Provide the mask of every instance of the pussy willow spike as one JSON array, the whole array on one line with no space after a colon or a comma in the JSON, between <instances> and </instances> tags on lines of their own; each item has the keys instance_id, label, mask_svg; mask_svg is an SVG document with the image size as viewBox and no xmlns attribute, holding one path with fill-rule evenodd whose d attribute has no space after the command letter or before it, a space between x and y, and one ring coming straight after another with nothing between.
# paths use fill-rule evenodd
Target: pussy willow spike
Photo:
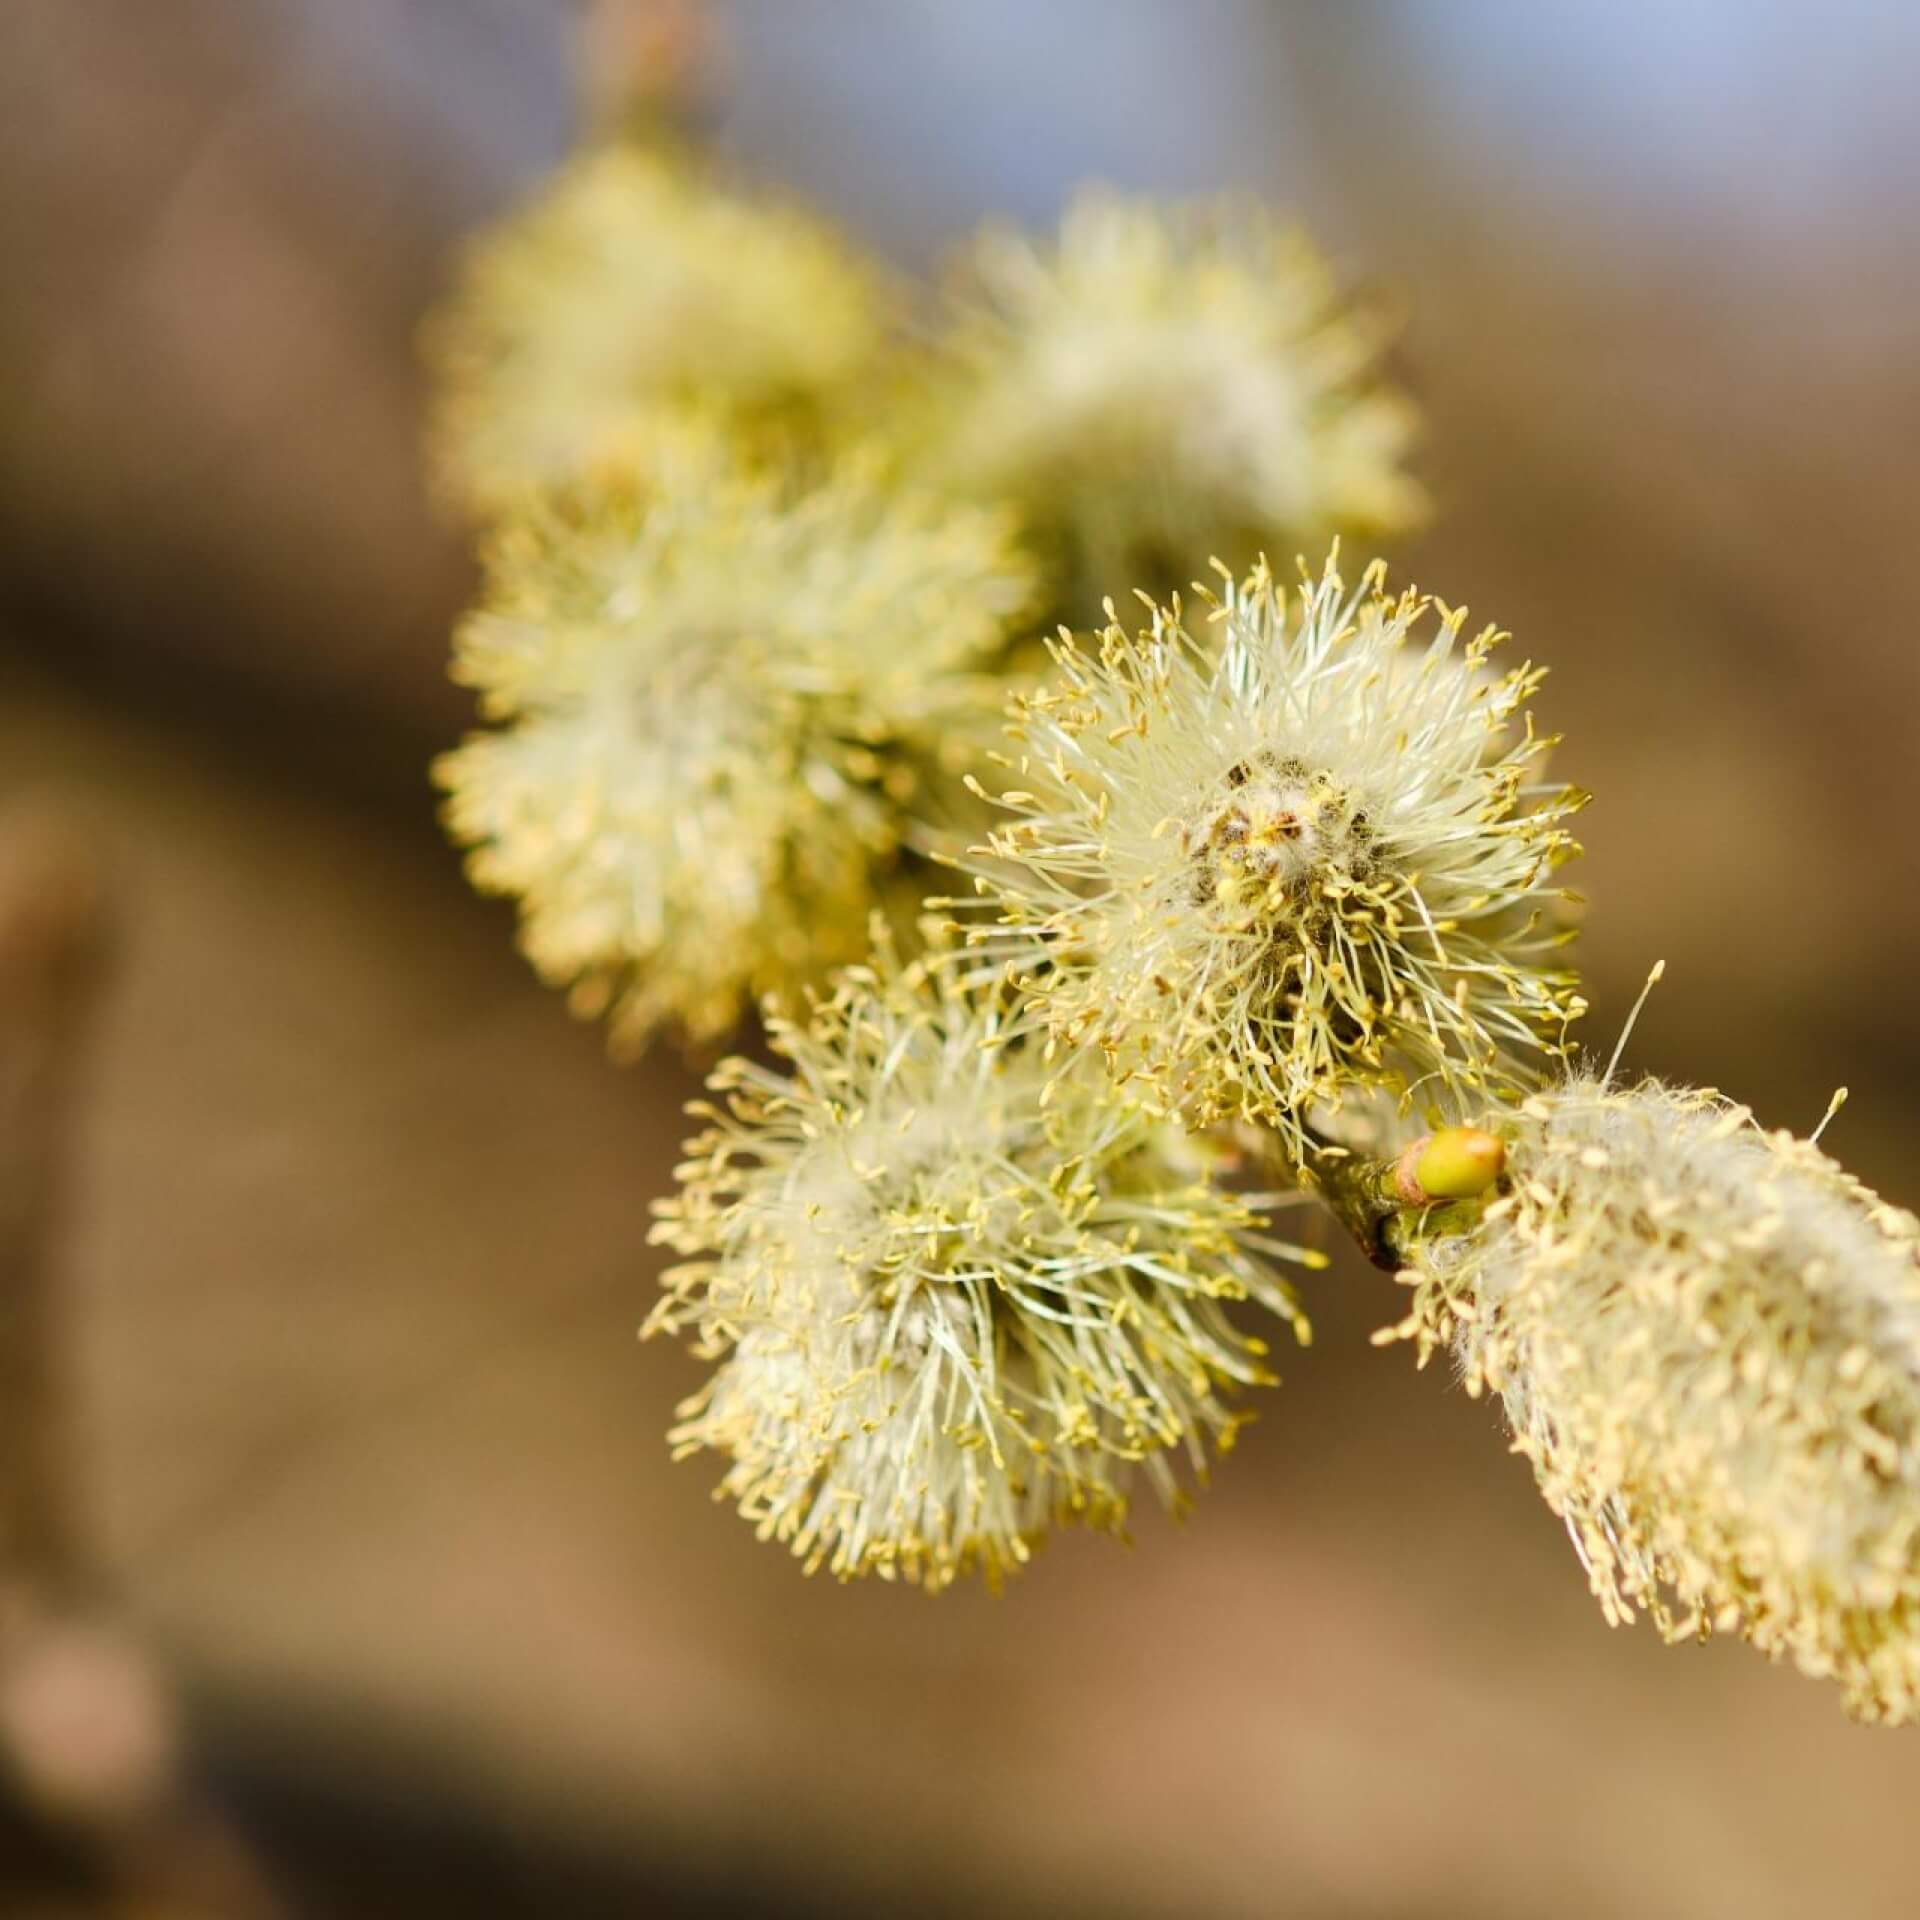
<instances>
[{"instance_id":1,"label":"pussy willow spike","mask_svg":"<svg viewBox=\"0 0 1920 1920\"><path fill-rule=\"evenodd\" d=\"M1372 1083L1501 1092L1532 1085L1582 1005L1555 956L1565 940L1552 874L1576 849L1563 824L1583 796L1534 777L1545 747L1526 711L1542 671L1494 666L1497 628L1466 637L1463 614L1410 589L1392 596L1376 563L1349 589L1334 557L1290 596L1263 566L1186 606L1154 606L1144 632L1111 623L1092 648L1062 632L1050 684L1016 698L1005 763L985 791L1006 818L969 861L991 925L972 927L974 946L1010 972L1061 1052L1096 1050L1124 1095L1198 1126L1233 1118L1274 1128L1297 1159L1309 1149L1304 1116Z\"/></svg>"},{"instance_id":2,"label":"pussy willow spike","mask_svg":"<svg viewBox=\"0 0 1920 1920\"><path fill-rule=\"evenodd\" d=\"M1381 314L1343 297L1331 266L1304 233L1248 200L1157 201L1096 187L1077 194L1049 242L995 224L962 255L949 282L947 316L925 374L921 410L931 416L922 457L931 476L986 498L1010 500L1065 567L1085 616L1123 582L1171 591L1220 552L1248 565L1261 545L1318 549L1339 532L1377 540L1423 518L1424 495L1402 466L1416 423L1411 403L1382 379L1377 364L1387 331Z\"/></svg>"},{"instance_id":3,"label":"pussy willow spike","mask_svg":"<svg viewBox=\"0 0 1920 1920\"><path fill-rule=\"evenodd\" d=\"M476 239L448 301L429 324L424 345L437 382L432 442L444 490L468 509L490 518L553 486L647 473L663 419L688 406L722 415L735 434L777 445L809 440L861 380L880 342L892 304L879 273L827 227L794 208L734 192L696 161L670 145L613 140L581 150L532 200Z\"/></svg>"},{"instance_id":4,"label":"pussy willow spike","mask_svg":"<svg viewBox=\"0 0 1920 1920\"><path fill-rule=\"evenodd\" d=\"M1137 1475L1170 1503L1180 1500L1177 1461L1204 1475L1206 1445L1229 1446L1243 1416L1228 1403L1234 1389L1272 1381L1264 1342L1232 1324L1224 1304L1251 1300L1306 1336L1306 1322L1268 1258L1318 1266L1324 1257L1269 1233L1260 1196L1236 1197L1209 1176L1203 1148L1110 1100L1099 1068L1058 1078L1016 1034L1005 994L966 986L950 965L901 965L885 952L873 967L854 969L808 1022L775 1021L770 1034L787 1070L734 1059L718 1069L674 1199L660 1204L657 1237L682 1255L648 1330L689 1329L716 1373L681 1410L676 1451L716 1450L728 1463L720 1487L763 1536L787 1544L810 1570L906 1578L934 1591L973 1570L995 1583L1024 1564L1041 1536L1067 1522L1120 1531Z\"/></svg>"},{"instance_id":5,"label":"pussy willow spike","mask_svg":"<svg viewBox=\"0 0 1920 1920\"><path fill-rule=\"evenodd\" d=\"M1839 1685L1846 1709L1865 1720L1904 1722L1920 1717L1920 1221L1883 1202L1811 1142L1759 1128L1749 1111L1716 1094L1645 1081L1623 1089L1588 1073L1537 1094L1497 1122L1507 1172L1486 1199L1402 1216L1389 1232L1413 1290L1413 1312L1390 1334L1451 1355L1471 1393L1495 1392L1549 1504L1564 1520L1608 1620L1623 1623L1646 1611L1669 1640L1727 1632Z\"/></svg>"},{"instance_id":6,"label":"pussy willow spike","mask_svg":"<svg viewBox=\"0 0 1920 1920\"><path fill-rule=\"evenodd\" d=\"M1003 518L903 495L858 461L845 463L817 485L761 471L717 432L682 426L662 438L646 483L590 489L533 504L499 530L487 549L484 594L457 634L455 676L480 691L489 727L438 763L448 819L478 886L519 900L523 947L545 980L570 989L577 1012L610 1016L616 1048L633 1053L665 1027L702 1042L728 1032L763 993L788 999L866 949L869 913L901 889L920 810L960 777L956 759L986 732L1002 691L988 667L1033 584Z\"/></svg>"}]
</instances>

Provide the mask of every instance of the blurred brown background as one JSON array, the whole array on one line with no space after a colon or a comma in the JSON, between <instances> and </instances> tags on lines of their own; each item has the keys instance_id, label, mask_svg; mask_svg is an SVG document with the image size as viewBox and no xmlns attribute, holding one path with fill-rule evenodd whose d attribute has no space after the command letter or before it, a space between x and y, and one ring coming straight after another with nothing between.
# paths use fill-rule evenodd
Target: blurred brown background
<instances>
[{"instance_id":1,"label":"blurred brown background","mask_svg":"<svg viewBox=\"0 0 1920 1920\"><path fill-rule=\"evenodd\" d=\"M89 1052L55 1267L69 1300L85 1503L114 1594L181 1688L200 1770L296 1913L434 1915L767 1911L1417 1916L1910 1914L1920 1736L1852 1729L1827 1691L1733 1648L1675 1650L1602 1626L1570 1551L1484 1410L1365 1337L1399 1310L1388 1282L1343 1264L1314 1296L1318 1337L1183 1531L1149 1516L1134 1551L1066 1538L1001 1601L811 1583L706 1498L711 1465L668 1466L660 1432L694 1364L632 1338L651 1293L646 1202L667 1181L690 1077L666 1059L621 1074L512 955L507 915L468 896L435 827L423 764L464 717L441 672L469 563L422 495L413 332L460 238L561 154L573 128L575 11L552 0L7 0L0 31L0 797L51 793L104 840L121 906L121 960ZM1920 510L1920 16L1900 4L1260 4L1258 0L740 0L714 7L713 129L726 148L918 267L984 211L1044 221L1083 176L1178 191L1247 184L1299 209L1355 272L1402 291L1440 518L1407 569L1546 658L1560 772L1586 786L1593 1038L1606 1043L1651 960L1670 965L1633 1045L1641 1066L1728 1086L1774 1123L1810 1126L1839 1080L1855 1095L1829 1142L1895 1199L1916 1203Z\"/></svg>"}]
</instances>

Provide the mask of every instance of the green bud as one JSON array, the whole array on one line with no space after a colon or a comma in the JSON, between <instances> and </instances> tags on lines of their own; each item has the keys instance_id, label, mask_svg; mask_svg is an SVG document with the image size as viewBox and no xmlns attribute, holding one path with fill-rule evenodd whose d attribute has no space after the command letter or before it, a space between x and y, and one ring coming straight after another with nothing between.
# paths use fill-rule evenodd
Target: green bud
<instances>
[{"instance_id":1,"label":"green bud","mask_svg":"<svg viewBox=\"0 0 1920 1920\"><path fill-rule=\"evenodd\" d=\"M1499 1177L1505 1165L1505 1146L1496 1136L1478 1128L1454 1127L1436 1132L1420 1147L1411 1167L1412 1181L1424 1198L1433 1201L1473 1198L1485 1192Z\"/></svg>"}]
</instances>

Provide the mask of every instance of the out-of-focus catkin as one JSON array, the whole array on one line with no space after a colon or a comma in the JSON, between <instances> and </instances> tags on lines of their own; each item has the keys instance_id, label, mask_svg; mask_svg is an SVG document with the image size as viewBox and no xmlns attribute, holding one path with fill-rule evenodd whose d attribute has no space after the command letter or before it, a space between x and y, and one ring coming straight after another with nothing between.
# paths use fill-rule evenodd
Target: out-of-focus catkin
<instances>
[{"instance_id":1,"label":"out-of-focus catkin","mask_svg":"<svg viewBox=\"0 0 1920 1920\"><path fill-rule=\"evenodd\" d=\"M742 439L809 440L861 383L883 336L892 304L880 274L828 227L794 208L732 192L694 159L667 147L611 140L578 153L526 206L480 235L425 339L437 390L432 439L438 475L447 493L482 516L494 517L557 485L646 475L652 464L663 421L685 406L721 415Z\"/></svg>"},{"instance_id":2,"label":"out-of-focus catkin","mask_svg":"<svg viewBox=\"0 0 1920 1920\"><path fill-rule=\"evenodd\" d=\"M1010 501L1067 570L1070 606L1090 615L1103 595L1183 586L1217 553L1247 565L1258 551L1320 550L1337 533L1372 539L1403 531L1423 516L1424 495L1403 467L1416 419L1411 403L1382 378L1377 365L1385 331L1379 316L1342 297L1329 262L1303 233L1257 205L1228 199L1171 203L1094 188L1077 195L1050 242L998 224L981 233L955 266L946 317L910 408L927 421L920 457L930 475L979 497Z\"/></svg>"},{"instance_id":3,"label":"out-of-focus catkin","mask_svg":"<svg viewBox=\"0 0 1920 1920\"><path fill-rule=\"evenodd\" d=\"M519 899L524 948L544 978L571 989L579 1012L610 1015L617 1046L634 1052L665 1025L701 1041L726 1033L761 993L787 998L865 951L870 912L897 888L904 844L922 801L958 775L957 761L991 732L1002 688L988 668L1033 585L1002 517L900 495L854 461L815 484L761 471L718 432L680 424L662 438L646 483L585 489L529 507L495 531L482 600L457 634L455 676L480 690L490 727L439 762L448 819L479 887Z\"/></svg>"}]
</instances>

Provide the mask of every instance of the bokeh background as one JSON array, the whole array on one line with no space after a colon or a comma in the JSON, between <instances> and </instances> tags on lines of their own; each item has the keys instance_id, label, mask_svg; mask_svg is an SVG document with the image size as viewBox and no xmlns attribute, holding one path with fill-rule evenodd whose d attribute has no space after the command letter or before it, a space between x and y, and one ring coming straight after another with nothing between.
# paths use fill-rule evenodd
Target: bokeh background
<instances>
[{"instance_id":1,"label":"bokeh background","mask_svg":"<svg viewBox=\"0 0 1920 1920\"><path fill-rule=\"evenodd\" d=\"M1001 1600L811 1583L707 1498L710 1464L669 1465L660 1434L695 1365L632 1336L653 1289L646 1206L667 1180L693 1075L668 1057L620 1072L512 954L508 915L469 896L435 825L424 763L464 722L442 666L471 561L422 487L415 331L463 235L541 177L578 126L580 10L539 0L6 0L0 40L0 802L61 811L100 846L118 953L67 1111L63 1202L46 1238L90 1577L178 1701L187 1776L245 1873L152 1897L72 1847L0 1847L0 1910L550 1916L726 1911L1351 1916L1904 1916L1920 1896L1920 1736L1853 1729L1828 1692L1733 1646L1675 1650L1602 1624L1569 1549L1485 1409L1366 1337L1400 1310L1385 1278L1342 1263L1312 1297L1318 1336L1184 1528L1147 1516L1131 1551L1068 1537ZM1829 1143L1894 1199L1919 1202L1920 771L1920 13L1887 4L1232 0L717 0L664 10L700 42L702 114L725 150L920 268L987 211L1045 222L1084 177L1176 192L1250 186L1298 209L1355 277L1396 290L1440 516L1405 568L1547 661L1558 770L1600 796L1584 821L1594 1039L1610 1040L1650 962L1670 963L1632 1045L1641 1067L1727 1086L1773 1123L1810 1127L1837 1081L1854 1094Z\"/></svg>"}]
</instances>

